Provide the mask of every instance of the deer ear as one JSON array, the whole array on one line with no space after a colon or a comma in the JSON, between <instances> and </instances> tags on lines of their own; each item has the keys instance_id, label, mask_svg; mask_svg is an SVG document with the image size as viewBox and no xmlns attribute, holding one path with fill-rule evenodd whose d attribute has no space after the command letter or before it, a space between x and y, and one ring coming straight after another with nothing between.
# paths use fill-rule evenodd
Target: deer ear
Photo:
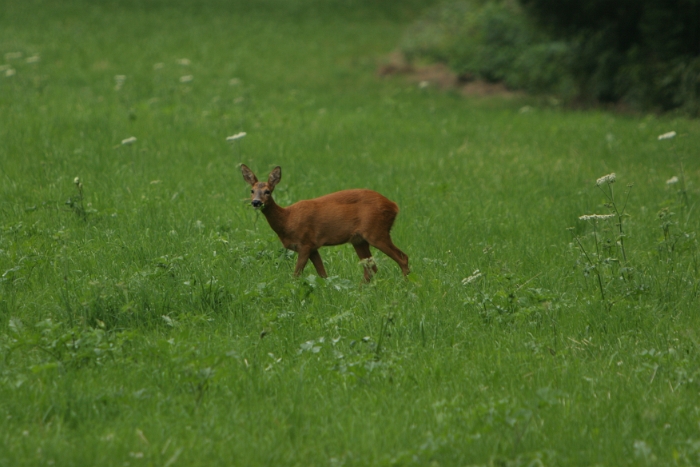
<instances>
[{"instance_id":1,"label":"deer ear","mask_svg":"<svg viewBox=\"0 0 700 467\"><path fill-rule=\"evenodd\" d=\"M281 179L282 174L281 173L281 167L277 166L270 174L269 176L268 183L268 187L272 190Z\"/></svg>"},{"instance_id":2,"label":"deer ear","mask_svg":"<svg viewBox=\"0 0 700 467\"><path fill-rule=\"evenodd\" d=\"M253 185L258 182L258 180L254 173L245 165L241 163L241 169L243 176L244 180L252 186Z\"/></svg>"}]
</instances>

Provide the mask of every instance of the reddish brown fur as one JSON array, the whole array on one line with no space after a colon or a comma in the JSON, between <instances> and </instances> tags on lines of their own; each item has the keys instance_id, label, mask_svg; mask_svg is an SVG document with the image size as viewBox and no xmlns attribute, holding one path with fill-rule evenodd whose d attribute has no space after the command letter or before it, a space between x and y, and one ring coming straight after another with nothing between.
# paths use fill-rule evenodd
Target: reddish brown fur
<instances>
[{"instance_id":1,"label":"reddish brown fur","mask_svg":"<svg viewBox=\"0 0 700 467\"><path fill-rule=\"evenodd\" d=\"M398 205L377 192L364 189L345 190L309 200L300 201L286 208L281 207L275 203L271 195L276 185L281 180L281 168L277 167L272 171L267 182L258 182L257 178L246 165L241 166L244 179L252 186L252 205L261 209L271 227L277 234L285 248L298 252L294 275L299 276L310 258L320 277L328 277L318 250L321 246L327 246L351 243L361 260L365 260L364 277L367 282L371 277L370 267L374 273L378 271L371 258L370 245L382 251L399 264L405 276L409 273L408 256L394 245L390 236L390 230L399 211Z\"/></svg>"}]
</instances>

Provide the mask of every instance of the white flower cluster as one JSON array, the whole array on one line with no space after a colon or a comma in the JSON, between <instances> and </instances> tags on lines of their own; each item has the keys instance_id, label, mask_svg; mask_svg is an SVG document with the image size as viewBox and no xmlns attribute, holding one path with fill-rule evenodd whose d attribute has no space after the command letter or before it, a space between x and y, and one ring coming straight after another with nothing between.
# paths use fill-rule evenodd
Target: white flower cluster
<instances>
[{"instance_id":1,"label":"white flower cluster","mask_svg":"<svg viewBox=\"0 0 700 467\"><path fill-rule=\"evenodd\" d=\"M674 176L672 177L666 181L666 184L669 185L677 184L679 181L678 177L676 176Z\"/></svg>"},{"instance_id":2,"label":"white flower cluster","mask_svg":"<svg viewBox=\"0 0 700 467\"><path fill-rule=\"evenodd\" d=\"M478 269L473 272L471 276L465 278L461 281L463 285L466 285L474 281L480 277L482 276L482 274L479 269Z\"/></svg>"},{"instance_id":3,"label":"white flower cluster","mask_svg":"<svg viewBox=\"0 0 700 467\"><path fill-rule=\"evenodd\" d=\"M615 172L610 174L606 175L597 179L596 184L599 186L605 184L611 184L615 182L616 180L616 176Z\"/></svg>"},{"instance_id":4,"label":"white flower cluster","mask_svg":"<svg viewBox=\"0 0 700 467\"><path fill-rule=\"evenodd\" d=\"M616 217L615 216L615 214L591 214L589 215L583 215L578 218L581 220L604 220L612 218Z\"/></svg>"},{"instance_id":5,"label":"white flower cluster","mask_svg":"<svg viewBox=\"0 0 700 467\"><path fill-rule=\"evenodd\" d=\"M124 145L129 145L135 143L137 140L137 138L132 136L121 141L121 144Z\"/></svg>"},{"instance_id":6,"label":"white flower cluster","mask_svg":"<svg viewBox=\"0 0 700 467\"><path fill-rule=\"evenodd\" d=\"M246 136L247 133L245 132L242 132L235 134L226 138L226 141L231 142L235 141L242 138Z\"/></svg>"},{"instance_id":7,"label":"white flower cluster","mask_svg":"<svg viewBox=\"0 0 700 467\"><path fill-rule=\"evenodd\" d=\"M671 139L675 137L676 136L676 132L675 131L671 131L660 135L658 136L658 140L662 140Z\"/></svg>"},{"instance_id":8,"label":"white flower cluster","mask_svg":"<svg viewBox=\"0 0 700 467\"><path fill-rule=\"evenodd\" d=\"M114 77L115 81L115 90L118 91L123 87L124 83L126 80L126 75L117 75Z\"/></svg>"}]
</instances>

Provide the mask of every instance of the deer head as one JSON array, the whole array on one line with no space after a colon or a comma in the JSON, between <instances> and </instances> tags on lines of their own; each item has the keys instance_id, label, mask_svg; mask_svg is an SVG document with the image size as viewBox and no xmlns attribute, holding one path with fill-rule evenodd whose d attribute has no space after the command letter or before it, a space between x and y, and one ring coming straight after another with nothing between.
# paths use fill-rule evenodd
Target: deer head
<instances>
[{"instance_id":1,"label":"deer head","mask_svg":"<svg viewBox=\"0 0 700 467\"><path fill-rule=\"evenodd\" d=\"M281 180L281 169L279 166L275 167L270 174L267 182L259 182L256 176L246 165L242 164L241 169L244 180L251 185L251 204L256 209L264 209L265 205L272 199L271 196L277 183Z\"/></svg>"}]
</instances>

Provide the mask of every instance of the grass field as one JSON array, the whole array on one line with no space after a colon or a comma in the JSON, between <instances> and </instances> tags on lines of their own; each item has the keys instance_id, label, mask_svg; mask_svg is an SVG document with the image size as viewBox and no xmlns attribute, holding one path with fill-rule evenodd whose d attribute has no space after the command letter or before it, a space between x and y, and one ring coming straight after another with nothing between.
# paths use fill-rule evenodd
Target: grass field
<instances>
[{"instance_id":1,"label":"grass field","mask_svg":"<svg viewBox=\"0 0 700 467\"><path fill-rule=\"evenodd\" d=\"M378 79L375 69L427 3L311 0L225 1L28 1L6 3L0 13L0 220L0 466L73 465L297 465L301 466L432 465L700 465L700 318L698 314L698 198L700 194L700 122L680 118L561 109L537 98L466 98L396 78ZM274 198L282 206L345 188L374 188L399 204L401 211L391 236L410 257L412 274L405 280L395 262L377 252L379 271L370 285L362 285L362 267L349 245L321 250L330 278L322 281L309 264L301 280L292 278L295 257L285 251L263 217L251 208L238 164L247 163L262 179L277 164L284 170ZM225 137L244 131L248 135L232 144ZM595 180L615 172L615 183ZM676 137L659 141L658 136L671 130ZM615 215L582 220L583 214Z\"/></svg>"}]
</instances>

